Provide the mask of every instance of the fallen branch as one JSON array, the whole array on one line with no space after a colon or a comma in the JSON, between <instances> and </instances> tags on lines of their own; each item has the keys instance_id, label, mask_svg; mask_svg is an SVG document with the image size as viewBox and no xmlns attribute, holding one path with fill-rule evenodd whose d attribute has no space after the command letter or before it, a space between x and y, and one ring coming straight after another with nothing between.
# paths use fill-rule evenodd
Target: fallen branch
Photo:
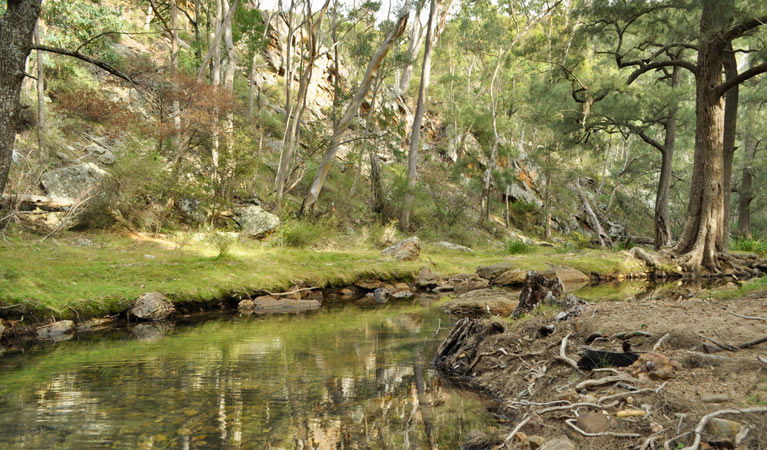
<instances>
[{"instance_id":1,"label":"fallen branch","mask_svg":"<svg viewBox=\"0 0 767 450\"><path fill-rule=\"evenodd\" d=\"M593 437L608 436L617 437L632 438L641 437L641 435L636 433L624 433L608 432L590 433L583 430L578 427L575 423L576 419L569 419L564 422L576 431L581 434L588 437Z\"/></svg>"},{"instance_id":2,"label":"fallen branch","mask_svg":"<svg viewBox=\"0 0 767 450\"><path fill-rule=\"evenodd\" d=\"M567 410L572 410L576 408L583 407L590 407L598 409L602 409L612 407L617 405L617 402L610 404L604 405L600 405L595 403L587 402L578 403L560 406L555 406L539 410L537 413L539 415L551 412Z\"/></svg>"},{"instance_id":3,"label":"fallen branch","mask_svg":"<svg viewBox=\"0 0 767 450\"><path fill-rule=\"evenodd\" d=\"M601 404L605 401L620 398L627 396L640 394L645 393L658 393L666 386L668 382L664 382L656 388L640 389L641 390L628 391L616 394L605 396L598 399L597 404Z\"/></svg>"},{"instance_id":4,"label":"fallen branch","mask_svg":"<svg viewBox=\"0 0 767 450\"><path fill-rule=\"evenodd\" d=\"M497 448L503 447L507 447L509 443L513 438L521 429L525 425L531 420L533 416L532 414L528 414L511 432L503 442L503 444Z\"/></svg>"},{"instance_id":5,"label":"fallen branch","mask_svg":"<svg viewBox=\"0 0 767 450\"><path fill-rule=\"evenodd\" d=\"M703 416L694 430L695 438L693 443L691 446L685 447L681 450L697 450L700 448L701 436L709 420L715 417L726 414L760 413L767 412L767 407L756 407L739 410L735 409L725 409L716 411Z\"/></svg>"},{"instance_id":6,"label":"fallen branch","mask_svg":"<svg viewBox=\"0 0 767 450\"><path fill-rule=\"evenodd\" d=\"M707 361L719 363L731 360L730 358L723 356L704 353L699 352L695 351L686 351L685 353L689 356L702 359Z\"/></svg>"},{"instance_id":7,"label":"fallen branch","mask_svg":"<svg viewBox=\"0 0 767 450\"><path fill-rule=\"evenodd\" d=\"M566 348L568 340L572 333L568 333L562 340L561 342L559 356L556 358L564 362L573 368L578 369L577 363L566 355Z\"/></svg>"},{"instance_id":8,"label":"fallen branch","mask_svg":"<svg viewBox=\"0 0 767 450\"><path fill-rule=\"evenodd\" d=\"M653 351L657 351L664 342L670 338L670 335L671 334L667 333L657 340L652 349Z\"/></svg>"},{"instance_id":9,"label":"fallen branch","mask_svg":"<svg viewBox=\"0 0 767 450\"><path fill-rule=\"evenodd\" d=\"M729 314L730 314L737 317L749 320L767 321L767 317L751 316L743 315L735 313L730 312Z\"/></svg>"},{"instance_id":10,"label":"fallen branch","mask_svg":"<svg viewBox=\"0 0 767 450\"><path fill-rule=\"evenodd\" d=\"M767 337L764 337L759 339L742 344L738 346L738 348L743 349L750 348L763 343L767 342Z\"/></svg>"},{"instance_id":11,"label":"fallen branch","mask_svg":"<svg viewBox=\"0 0 767 450\"><path fill-rule=\"evenodd\" d=\"M268 295L275 297L290 295L301 292L306 291L308 291L318 289L318 287L309 287L305 288L302 288L291 291L286 292L276 293L267 292Z\"/></svg>"},{"instance_id":12,"label":"fallen branch","mask_svg":"<svg viewBox=\"0 0 767 450\"><path fill-rule=\"evenodd\" d=\"M579 390L588 388L607 384L617 382L640 383L640 380L634 378L626 375L617 375L605 377L598 379L586 380L576 385L575 389Z\"/></svg>"}]
</instances>

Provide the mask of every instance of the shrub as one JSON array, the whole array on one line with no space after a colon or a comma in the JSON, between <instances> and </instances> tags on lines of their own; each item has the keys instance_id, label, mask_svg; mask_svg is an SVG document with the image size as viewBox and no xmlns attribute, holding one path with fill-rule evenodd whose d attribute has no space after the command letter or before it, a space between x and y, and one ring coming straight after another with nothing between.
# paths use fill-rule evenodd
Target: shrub
<instances>
[{"instance_id":1,"label":"shrub","mask_svg":"<svg viewBox=\"0 0 767 450\"><path fill-rule=\"evenodd\" d=\"M284 224L280 227L276 237L280 244L291 247L304 248L313 246L323 241L327 241L335 232L331 224L323 221L316 222L304 221L292 221Z\"/></svg>"},{"instance_id":2,"label":"shrub","mask_svg":"<svg viewBox=\"0 0 767 450\"><path fill-rule=\"evenodd\" d=\"M519 239L508 240L505 244L505 249L507 253L512 254L520 254L529 253L533 251L534 247L525 243L525 242Z\"/></svg>"},{"instance_id":3,"label":"shrub","mask_svg":"<svg viewBox=\"0 0 767 450\"><path fill-rule=\"evenodd\" d=\"M767 254L767 241L760 239L751 239L742 237L735 240L731 246L733 250L755 253L763 256Z\"/></svg>"},{"instance_id":4,"label":"shrub","mask_svg":"<svg viewBox=\"0 0 767 450\"><path fill-rule=\"evenodd\" d=\"M207 236L207 240L218 252L216 259L222 259L230 257L232 254L232 250L239 238L236 233L228 232L213 232Z\"/></svg>"}]
</instances>

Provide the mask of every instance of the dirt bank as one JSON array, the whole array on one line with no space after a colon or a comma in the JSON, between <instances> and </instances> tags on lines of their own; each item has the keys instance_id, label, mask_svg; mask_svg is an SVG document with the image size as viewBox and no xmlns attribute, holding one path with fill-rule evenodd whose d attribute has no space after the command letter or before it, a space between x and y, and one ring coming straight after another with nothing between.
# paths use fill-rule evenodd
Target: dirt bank
<instances>
[{"instance_id":1,"label":"dirt bank","mask_svg":"<svg viewBox=\"0 0 767 450\"><path fill-rule=\"evenodd\" d=\"M513 322L465 319L459 322L441 348L435 363L442 372L474 389L483 391L502 401L501 413L512 427L522 424L519 435L484 436L473 448L492 448L508 438L509 445L521 448L535 447L539 435L550 442L562 436L578 449L658 448L677 448L695 443L695 429L702 417L718 410L754 410L750 413L724 414L709 421L726 429L719 429L710 424L702 427L700 448L765 448L767 444L767 362L767 342L734 351L715 351L713 341L725 346L751 343L767 337L767 292L736 299L668 298L630 303L622 302L594 303L586 307L578 317L554 324L553 313L529 316ZM623 354L624 350L641 359L630 367L584 370L573 365L585 350L603 350Z\"/></svg>"}]
</instances>

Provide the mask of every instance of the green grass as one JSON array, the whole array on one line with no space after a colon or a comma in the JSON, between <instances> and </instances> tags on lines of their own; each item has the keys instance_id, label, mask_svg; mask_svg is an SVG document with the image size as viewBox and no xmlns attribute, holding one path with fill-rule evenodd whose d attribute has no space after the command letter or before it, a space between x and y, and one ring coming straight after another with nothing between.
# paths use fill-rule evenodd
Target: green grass
<instances>
[{"instance_id":1,"label":"green grass","mask_svg":"<svg viewBox=\"0 0 767 450\"><path fill-rule=\"evenodd\" d=\"M732 250L755 253L761 256L767 256L767 241L760 239L755 239L739 238L733 242L731 246Z\"/></svg>"},{"instance_id":2,"label":"green grass","mask_svg":"<svg viewBox=\"0 0 767 450\"><path fill-rule=\"evenodd\" d=\"M512 255L530 253L534 251L534 247L525 243L524 241L520 240L510 240L505 243L505 249L507 253Z\"/></svg>"},{"instance_id":3,"label":"green grass","mask_svg":"<svg viewBox=\"0 0 767 450\"><path fill-rule=\"evenodd\" d=\"M711 291L710 296L713 298L723 300L737 298L745 296L745 295L760 292L767 292L767 276L762 276L762 277L749 280L736 288L722 288Z\"/></svg>"},{"instance_id":4,"label":"green grass","mask_svg":"<svg viewBox=\"0 0 767 450\"><path fill-rule=\"evenodd\" d=\"M92 317L124 311L142 292L160 291L176 302L208 302L256 290L283 291L298 283L315 286L346 285L363 278L398 279L411 277L424 265L441 274L471 273L479 266L507 261L524 270L546 270L553 264L569 266L590 274L613 274L642 271L641 264L617 252L584 250L572 255L562 255L549 248L535 248L533 253L510 256L501 249L488 249L462 254L426 245L419 261L401 262L382 259L378 249L356 247L321 251L265 245L257 241L227 242L225 254L220 256L221 246L206 237L195 239L188 235L154 241L142 241L106 234L72 234L40 243L38 238L12 237L0 242L0 303L4 306L19 304L17 310L37 320ZM84 238L90 240L94 245L75 245Z\"/></svg>"}]
</instances>

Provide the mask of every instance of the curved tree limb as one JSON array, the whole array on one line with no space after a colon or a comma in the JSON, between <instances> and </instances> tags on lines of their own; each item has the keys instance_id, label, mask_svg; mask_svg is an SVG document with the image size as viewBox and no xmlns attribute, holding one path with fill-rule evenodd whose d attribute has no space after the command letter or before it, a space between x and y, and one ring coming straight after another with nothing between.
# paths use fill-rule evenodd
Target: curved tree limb
<instances>
[{"instance_id":1,"label":"curved tree limb","mask_svg":"<svg viewBox=\"0 0 767 450\"><path fill-rule=\"evenodd\" d=\"M89 63L98 67L107 72L132 84L137 85L138 83L133 78L103 61L92 58L77 51L72 51L60 48L47 46L48 45L33 45L32 49L72 57Z\"/></svg>"}]
</instances>

